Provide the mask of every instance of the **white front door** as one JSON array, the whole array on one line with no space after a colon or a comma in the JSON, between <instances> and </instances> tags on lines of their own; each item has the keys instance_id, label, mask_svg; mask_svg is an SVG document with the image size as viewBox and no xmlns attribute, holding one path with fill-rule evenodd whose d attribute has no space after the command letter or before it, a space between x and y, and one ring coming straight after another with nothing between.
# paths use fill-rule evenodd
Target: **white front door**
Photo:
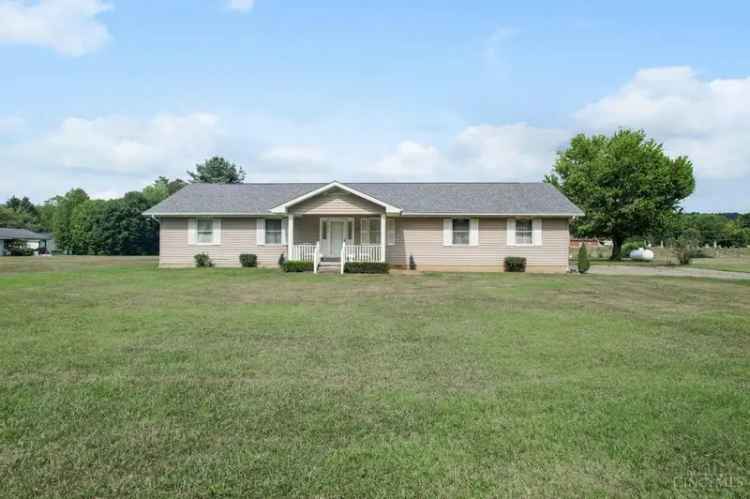
<instances>
[{"instance_id":1,"label":"white front door","mask_svg":"<svg viewBox=\"0 0 750 499\"><path fill-rule=\"evenodd\" d=\"M345 236L346 222L342 221L329 221L329 254L326 256L335 257L340 256L342 246Z\"/></svg>"}]
</instances>

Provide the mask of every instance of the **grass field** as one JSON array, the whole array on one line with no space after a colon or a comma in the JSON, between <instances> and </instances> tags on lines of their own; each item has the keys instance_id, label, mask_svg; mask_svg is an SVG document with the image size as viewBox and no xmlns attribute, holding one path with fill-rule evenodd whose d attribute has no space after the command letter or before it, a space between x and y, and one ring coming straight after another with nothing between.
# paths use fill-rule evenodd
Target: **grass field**
<instances>
[{"instance_id":1,"label":"grass field","mask_svg":"<svg viewBox=\"0 0 750 499\"><path fill-rule=\"evenodd\" d=\"M711 258L696 258L692 260L691 265L693 267L714 270L741 272L750 272L750 249L746 248L730 248L726 249L722 248L717 250L711 249L704 250ZM653 261L649 262L641 261L633 261L626 259L622 261L614 262L605 259L607 254L605 249L595 250L595 255L602 257L592 260L592 265L621 265L644 266L648 267L653 266L664 266L677 265L677 260L669 248L652 248L655 253L655 257ZM575 258L575 253L571 252L571 258Z\"/></svg>"},{"instance_id":2,"label":"grass field","mask_svg":"<svg viewBox=\"0 0 750 499\"><path fill-rule=\"evenodd\" d=\"M746 256L739 257L727 256L719 256L721 257L713 258L696 259L690 264L695 267L716 270L739 272L750 272L750 257Z\"/></svg>"},{"instance_id":3,"label":"grass field","mask_svg":"<svg viewBox=\"0 0 750 499\"><path fill-rule=\"evenodd\" d=\"M748 496L750 487L750 283L681 278L500 274L438 274L381 276L285 275L273 270L221 269L156 270L151 259L1 259L0 290L0 495L7 497L258 497L287 496L348 497L689 496Z\"/></svg>"}]
</instances>

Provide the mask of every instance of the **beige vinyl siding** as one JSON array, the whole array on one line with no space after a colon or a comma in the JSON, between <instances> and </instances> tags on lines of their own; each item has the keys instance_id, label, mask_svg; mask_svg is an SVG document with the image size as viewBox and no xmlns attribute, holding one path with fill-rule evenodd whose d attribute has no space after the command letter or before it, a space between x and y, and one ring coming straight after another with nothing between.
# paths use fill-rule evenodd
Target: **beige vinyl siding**
<instances>
[{"instance_id":1,"label":"beige vinyl siding","mask_svg":"<svg viewBox=\"0 0 750 499\"><path fill-rule=\"evenodd\" d=\"M547 271L564 272L568 265L569 232L567 219L543 219L543 246L526 246L508 247L506 233L507 218L479 218L479 244L475 246L461 245L443 246L443 218L396 218L396 244L386 246L387 261L397 267L407 267L412 254L419 270L501 270L503 259L507 256L523 256L527 258L529 271ZM257 255L260 266L276 266L280 254L286 254L287 245L256 245L256 218L222 218L221 245L188 245L188 218L161 218L160 229L160 267L190 267L194 265L193 255L206 252L217 266L239 266L239 253L253 253ZM307 215L295 218L295 242L314 242L318 240L320 215ZM355 244L360 244L360 226L364 217L356 216L354 231Z\"/></svg>"},{"instance_id":2,"label":"beige vinyl siding","mask_svg":"<svg viewBox=\"0 0 750 499\"><path fill-rule=\"evenodd\" d=\"M378 214L384 212L384 208L359 197L343 191L330 191L290 207L289 211L296 214L321 215L327 215L331 216L344 215Z\"/></svg>"},{"instance_id":3,"label":"beige vinyl siding","mask_svg":"<svg viewBox=\"0 0 750 499\"><path fill-rule=\"evenodd\" d=\"M280 254L286 254L287 245L256 245L256 218L222 218L221 229L221 245L188 245L188 218L160 218L160 254L159 263L161 267L194 267L193 255L206 252L217 267L239 267L239 255L243 253L252 253L258 255L258 265L263 266L276 266Z\"/></svg>"},{"instance_id":4,"label":"beige vinyl siding","mask_svg":"<svg viewBox=\"0 0 750 499\"><path fill-rule=\"evenodd\" d=\"M387 261L397 267L406 267L409 263L409 256L413 255L417 268L423 270L502 270L503 259L507 256L519 256L526 257L529 270L565 272L568 266L569 227L567 219L544 219L542 223L543 244L539 246L508 246L506 234L507 218L479 218L479 244L475 246L461 245L443 246L443 218L398 218L396 222L396 244L386 248Z\"/></svg>"}]
</instances>

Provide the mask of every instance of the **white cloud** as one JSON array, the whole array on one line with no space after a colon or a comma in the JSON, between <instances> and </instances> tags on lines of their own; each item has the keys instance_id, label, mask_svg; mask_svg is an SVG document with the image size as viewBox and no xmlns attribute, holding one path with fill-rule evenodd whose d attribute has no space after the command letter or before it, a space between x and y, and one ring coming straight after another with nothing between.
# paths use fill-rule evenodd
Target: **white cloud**
<instances>
[{"instance_id":1,"label":"white cloud","mask_svg":"<svg viewBox=\"0 0 750 499\"><path fill-rule=\"evenodd\" d=\"M455 164L462 174L479 180L538 181L542 179L544 174L549 172L555 160L556 152L570 139L570 133L564 130L535 127L522 123L498 126L482 125L469 127L458 134L453 154Z\"/></svg>"},{"instance_id":2,"label":"white cloud","mask_svg":"<svg viewBox=\"0 0 750 499\"><path fill-rule=\"evenodd\" d=\"M227 5L229 9L234 10L241 11L245 12L253 9L255 4L255 0L229 0Z\"/></svg>"},{"instance_id":3,"label":"white cloud","mask_svg":"<svg viewBox=\"0 0 750 499\"><path fill-rule=\"evenodd\" d=\"M139 119L117 116L88 119L73 117L64 120L50 132L27 141L0 148L0 174L4 179L0 197L16 192L42 199L80 185L90 192L106 193L107 197L141 187L160 175L185 177L185 171L214 154L219 153L219 142L224 138L217 115L202 113L194 113L185 115L158 115L148 119ZM24 165L22 175L16 165Z\"/></svg>"},{"instance_id":4,"label":"white cloud","mask_svg":"<svg viewBox=\"0 0 750 499\"><path fill-rule=\"evenodd\" d=\"M78 169L105 169L113 172L129 174L146 173L155 168L165 168L170 171L174 165L184 166L185 160L206 155L212 151L219 136L218 117L208 113L197 113L180 116L170 115L159 115L147 121L122 117L108 117L95 119L71 118L65 119L60 127L45 137L21 146L29 157L54 159L55 163L65 168Z\"/></svg>"},{"instance_id":5,"label":"white cloud","mask_svg":"<svg viewBox=\"0 0 750 499\"><path fill-rule=\"evenodd\" d=\"M109 41L110 37L107 27L97 20L98 15L110 9L110 5L99 0L42 0L33 3L14 0L0 0L0 42L36 45L51 48L62 54L73 56L80 56L96 50Z\"/></svg>"},{"instance_id":6,"label":"white cloud","mask_svg":"<svg viewBox=\"0 0 750 499\"><path fill-rule=\"evenodd\" d=\"M575 116L579 125L590 130L610 132L620 127L643 129L650 135L663 142L666 150L673 155L688 155L695 165L698 177L708 178L734 178L750 174L750 78L703 80L690 67L665 67L638 71L634 78L613 95L605 97L582 108Z\"/></svg>"},{"instance_id":7,"label":"white cloud","mask_svg":"<svg viewBox=\"0 0 750 499\"><path fill-rule=\"evenodd\" d=\"M326 161L326 157L322 148L315 145L304 145L290 144L288 145L277 145L271 146L264 150L258 155L258 159L263 162L284 164L289 165L301 165L305 166L320 165Z\"/></svg>"},{"instance_id":8,"label":"white cloud","mask_svg":"<svg viewBox=\"0 0 750 499\"><path fill-rule=\"evenodd\" d=\"M379 177L395 180L434 178L444 160L439 152L434 146L426 145L411 141L404 141L398 145L396 151L377 162L373 171Z\"/></svg>"},{"instance_id":9,"label":"white cloud","mask_svg":"<svg viewBox=\"0 0 750 499\"><path fill-rule=\"evenodd\" d=\"M392 180L428 180L515 181L540 181L553 165L557 151L567 142L571 134L563 130L534 127L523 123L497 126L489 125L470 126L459 132L445 148L439 149L432 145L408 141L400 143L395 152L387 155L375 165L374 174Z\"/></svg>"}]
</instances>

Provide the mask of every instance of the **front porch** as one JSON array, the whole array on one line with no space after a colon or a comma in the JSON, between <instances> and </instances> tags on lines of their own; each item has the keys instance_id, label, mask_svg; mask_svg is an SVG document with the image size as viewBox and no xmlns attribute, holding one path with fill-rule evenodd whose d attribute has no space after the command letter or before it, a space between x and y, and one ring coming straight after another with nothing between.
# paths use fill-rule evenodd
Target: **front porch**
<instances>
[{"instance_id":1,"label":"front porch","mask_svg":"<svg viewBox=\"0 0 750 499\"><path fill-rule=\"evenodd\" d=\"M321 262L337 262L342 270L346 262L386 262L386 241L387 221L384 213L354 216L350 215L293 215L286 218L287 252L289 260L312 262L316 273Z\"/></svg>"}]
</instances>

